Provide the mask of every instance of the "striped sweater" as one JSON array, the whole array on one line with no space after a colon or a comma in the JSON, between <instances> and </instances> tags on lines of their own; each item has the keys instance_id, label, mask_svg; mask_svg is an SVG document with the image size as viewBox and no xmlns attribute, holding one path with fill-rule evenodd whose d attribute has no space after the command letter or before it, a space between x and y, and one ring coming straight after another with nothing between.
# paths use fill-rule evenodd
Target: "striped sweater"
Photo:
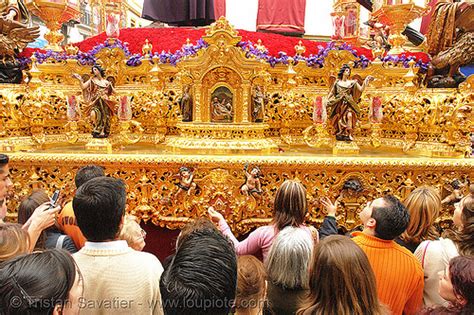
<instances>
[{"instance_id":1,"label":"striped sweater","mask_svg":"<svg viewBox=\"0 0 474 315\"><path fill-rule=\"evenodd\" d=\"M392 314L416 314L422 305L423 291L423 282L424 274L420 263L410 251L393 241L383 240L373 236L368 235L362 232L356 232L352 234L352 240L361 247L368 257L370 263L376 278L377 290L380 302L386 305L391 310Z\"/></svg>"}]
</instances>

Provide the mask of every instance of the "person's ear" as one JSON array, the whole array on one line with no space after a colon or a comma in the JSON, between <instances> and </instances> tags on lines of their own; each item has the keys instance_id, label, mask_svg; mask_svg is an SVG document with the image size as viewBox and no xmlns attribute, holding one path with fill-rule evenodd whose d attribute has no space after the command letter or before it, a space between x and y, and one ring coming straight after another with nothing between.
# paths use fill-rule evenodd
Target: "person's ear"
<instances>
[{"instance_id":1,"label":"person's ear","mask_svg":"<svg viewBox=\"0 0 474 315\"><path fill-rule=\"evenodd\" d=\"M61 315L62 313L62 305L60 304L56 304L53 310L52 315Z\"/></svg>"},{"instance_id":2,"label":"person's ear","mask_svg":"<svg viewBox=\"0 0 474 315\"><path fill-rule=\"evenodd\" d=\"M373 218L369 218L366 223L365 225L369 228L374 229L375 229L376 225L376 220Z\"/></svg>"},{"instance_id":3,"label":"person's ear","mask_svg":"<svg viewBox=\"0 0 474 315\"><path fill-rule=\"evenodd\" d=\"M464 307L467 303L467 300L463 297L461 295L455 294L458 304L459 304Z\"/></svg>"},{"instance_id":4,"label":"person's ear","mask_svg":"<svg viewBox=\"0 0 474 315\"><path fill-rule=\"evenodd\" d=\"M121 217L121 221L120 222L118 231L119 231L118 233L119 235L123 227L125 218L125 215L124 215Z\"/></svg>"}]
</instances>

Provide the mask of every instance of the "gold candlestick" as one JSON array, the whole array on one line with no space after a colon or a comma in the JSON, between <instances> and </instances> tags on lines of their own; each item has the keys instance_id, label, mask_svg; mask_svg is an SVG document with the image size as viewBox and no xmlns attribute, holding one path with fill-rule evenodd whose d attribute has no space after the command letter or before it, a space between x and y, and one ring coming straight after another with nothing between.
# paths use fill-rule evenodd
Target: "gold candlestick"
<instances>
[{"instance_id":1,"label":"gold candlestick","mask_svg":"<svg viewBox=\"0 0 474 315\"><path fill-rule=\"evenodd\" d=\"M64 23L80 15L79 6L79 0L57 0L53 1L41 0L26 0L26 5L29 10L44 21L49 30L49 31L44 37L49 43L46 47L46 49L50 49L54 51L62 51L60 44L64 39L64 37L59 31L63 23Z\"/></svg>"},{"instance_id":2,"label":"gold candlestick","mask_svg":"<svg viewBox=\"0 0 474 315\"><path fill-rule=\"evenodd\" d=\"M410 22L425 15L430 11L430 7L420 7L411 2L409 3L405 3L395 2L395 4L387 4L383 5L373 13L372 17L380 23L390 26L390 34L388 39L392 47L388 54L396 55L404 52L403 46L407 39L402 33Z\"/></svg>"}]
</instances>

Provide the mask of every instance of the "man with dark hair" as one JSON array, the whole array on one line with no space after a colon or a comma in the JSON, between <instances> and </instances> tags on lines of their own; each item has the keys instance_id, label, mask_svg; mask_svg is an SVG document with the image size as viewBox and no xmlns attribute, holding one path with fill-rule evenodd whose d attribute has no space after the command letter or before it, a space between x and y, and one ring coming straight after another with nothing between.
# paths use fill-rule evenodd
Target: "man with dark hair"
<instances>
[{"instance_id":1,"label":"man with dark hair","mask_svg":"<svg viewBox=\"0 0 474 315\"><path fill-rule=\"evenodd\" d=\"M83 167L78 170L75 177L75 181L76 189L77 189L85 183L91 179L98 177L105 176L104 169L103 167L95 165L88 165Z\"/></svg>"},{"instance_id":2,"label":"man with dark hair","mask_svg":"<svg viewBox=\"0 0 474 315\"><path fill-rule=\"evenodd\" d=\"M76 218L73 210L72 201L66 204L59 215L57 221L59 225L62 232L69 236L73 240L75 245L78 250L83 247L86 241L86 239L77 225ZM103 167L95 165L88 165L83 167L78 170L75 177L75 181L76 189L78 189L85 183L93 178L100 177L105 175Z\"/></svg>"},{"instance_id":3,"label":"man with dark hair","mask_svg":"<svg viewBox=\"0 0 474 315\"><path fill-rule=\"evenodd\" d=\"M125 213L126 197L125 183L121 180L109 177L96 177L81 185L73 200L73 206L79 228L87 239L84 247L73 256L82 274L84 282L83 298L80 302L81 314L99 314L113 312L128 314L162 314L159 280L163 270L160 262L156 257L148 253L136 251L129 247L126 241L118 239Z\"/></svg>"},{"instance_id":4,"label":"man with dark hair","mask_svg":"<svg viewBox=\"0 0 474 315\"><path fill-rule=\"evenodd\" d=\"M237 280L237 262L234 247L220 232L215 229L195 230L180 239L180 244L174 257L163 274L160 283L164 314L169 315L219 315L229 314L235 296Z\"/></svg>"},{"instance_id":5,"label":"man with dark hair","mask_svg":"<svg viewBox=\"0 0 474 315\"><path fill-rule=\"evenodd\" d=\"M359 215L364 227L364 231L353 233L353 241L361 247L366 254L376 277L378 295L381 302L389 307L392 314L416 314L422 305L424 273L418 260L410 251L396 243L394 239L403 233L408 225L410 217L406 207L395 197L391 195L368 202Z\"/></svg>"}]
</instances>

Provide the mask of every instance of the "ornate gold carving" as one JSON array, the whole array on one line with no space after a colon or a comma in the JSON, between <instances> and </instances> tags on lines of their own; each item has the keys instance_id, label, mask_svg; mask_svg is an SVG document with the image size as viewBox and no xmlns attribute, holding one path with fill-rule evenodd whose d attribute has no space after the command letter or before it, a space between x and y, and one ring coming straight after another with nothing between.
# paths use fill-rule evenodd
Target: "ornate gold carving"
<instances>
[{"instance_id":1,"label":"ornate gold carving","mask_svg":"<svg viewBox=\"0 0 474 315\"><path fill-rule=\"evenodd\" d=\"M86 150L98 152L108 153L112 153L112 145L109 140L110 139L104 138L91 138L87 144L86 145Z\"/></svg>"},{"instance_id":2,"label":"ornate gold carving","mask_svg":"<svg viewBox=\"0 0 474 315\"><path fill-rule=\"evenodd\" d=\"M137 67L126 66L123 53L119 50L107 48L100 52L100 61L115 80L117 95L133 97L132 107L133 117L144 129L141 142L162 143L167 136L174 137L181 134L178 125L179 106L178 101L184 85L192 86L193 110L193 123L210 123L209 111L210 93L218 84L227 84L234 94L236 124L246 124L251 118L250 108L252 91L259 84L270 98L265 110L264 122L269 126L263 132L268 143L280 138L285 144L298 145L315 144L319 141L324 146L325 141L318 140L321 128L303 133L312 123L312 100L317 96L326 96L329 86L329 75L337 73L339 65L352 62L354 56L346 51L332 50L326 59L324 68L313 69L300 62L292 70L283 65L277 65L273 68L257 60L245 57L245 52L234 45L239 38L236 32L228 32L223 26L215 29L207 39L209 47L179 63L177 67L160 64L156 56L151 60L145 60ZM355 131L358 145L362 151L373 146L380 152L405 150L411 154L430 156L460 157L469 152L469 133L472 128L472 115L469 111L473 104L472 78L468 79L459 89L432 90L419 88L418 76L405 68L382 62L375 62L364 69L353 69L353 74L363 77L373 75L375 79L362 97L360 121ZM65 95L80 94L71 76L73 72L90 76L90 67L77 64L73 59L58 63L49 60L37 66L32 65L30 87L6 85L0 92L0 121L0 146L14 150L28 149L57 144L59 138L82 145L87 139L87 125L80 121L75 129L65 129ZM18 101L30 100L44 104L41 117L19 115ZM382 98L384 118L380 125L372 125L368 116L372 97ZM120 125L113 120L112 134L120 134ZM190 139L183 138L181 143L188 143ZM407 83L411 94L406 94ZM36 106L30 101L30 110Z\"/></svg>"},{"instance_id":3,"label":"ornate gold carving","mask_svg":"<svg viewBox=\"0 0 474 315\"><path fill-rule=\"evenodd\" d=\"M225 17L221 16L218 20L211 24L211 26L206 31L206 35L208 38L212 37L217 33L225 33L231 36L232 37L237 38L238 36L237 35L238 33L228 21Z\"/></svg>"},{"instance_id":4,"label":"ornate gold carving","mask_svg":"<svg viewBox=\"0 0 474 315\"><path fill-rule=\"evenodd\" d=\"M212 205L227 217L238 234L270 221L275 191L286 178L299 178L307 188L310 207L309 222L320 223L323 217L318 200L323 194L335 198L340 194L345 180L356 177L365 188L362 194L341 196L347 208L339 215L340 223L349 229L357 222L357 214L364 202L390 192L402 198L415 186L432 185L440 189L455 178L473 178L474 164L470 159L460 159L470 153L470 133L473 129L472 105L474 100L472 76L458 89L421 89L417 74L410 69L387 63L375 62L363 69L355 68L352 74L364 77L371 75L377 78L366 90L360 101L360 121L355 130L356 143L362 156L330 156L333 143L324 124L312 125L313 99L326 96L330 85L329 76L337 73L341 64L353 61L355 56L345 51L331 51L322 69L311 68L301 62L291 68L280 63L273 67L254 58L246 58L244 51L235 45L242 39L228 24L221 19L206 35L207 47L179 62L177 66L161 64L156 56L137 67L127 66L122 52L107 48L99 53L99 60L114 79L117 96L134 98L131 102L132 120L142 125L143 132L128 132L130 125L113 119L110 142L116 150L111 155L107 144L100 143L100 152L86 151L84 147L90 140L90 129L83 120L68 123L66 113L66 97L81 93L70 74L90 75L90 67L80 65L72 59L62 62L46 61L31 70L30 85L3 85L0 91L0 151L37 150L32 153L12 152L12 172L17 194L8 209L15 209L19 199L33 187L44 187L50 191L63 186L65 196L72 197L74 172L81 166L92 163L105 166L108 174L123 178L128 186L128 210L146 221L171 228L180 228L192 217L205 215L208 206ZM218 86L227 86L234 96L235 120L231 123L211 123L210 118L210 94ZM246 182L241 169L247 163L260 166L263 176L261 180L263 193L258 199L240 194L239 187ZM175 175L183 164L194 169L194 182L201 188L197 194L182 194L176 198L177 187ZM259 85L268 97L263 123L250 123L252 90ZM179 120L179 98L185 85L191 86L193 105L193 121L184 123ZM379 97L383 108L383 119L378 123L371 122L370 109L374 97ZM128 144L133 154L117 149ZM405 157L403 150L416 158ZM441 217L450 215L446 208ZM56 153L45 153L52 147ZM281 148L276 155L277 143Z\"/></svg>"},{"instance_id":5,"label":"ornate gold carving","mask_svg":"<svg viewBox=\"0 0 474 315\"><path fill-rule=\"evenodd\" d=\"M360 149L358 146L355 141L345 142L347 141L336 141L335 146L334 146L332 151L334 155L358 155L360 151Z\"/></svg>"},{"instance_id":6,"label":"ornate gold carving","mask_svg":"<svg viewBox=\"0 0 474 315\"><path fill-rule=\"evenodd\" d=\"M306 128L303 132L304 139L306 144L311 147L322 147L326 146L328 147L333 145L334 141L334 137L331 137L328 131L328 125L321 123L319 124L314 124Z\"/></svg>"},{"instance_id":7,"label":"ornate gold carving","mask_svg":"<svg viewBox=\"0 0 474 315\"><path fill-rule=\"evenodd\" d=\"M174 229L182 227L189 218L206 215L207 206L212 205L224 214L237 234L247 233L253 227L266 224L271 220L273 200L277 189L285 179L298 179L306 186L309 205L309 222L320 223L324 215L318 200L326 194L333 200L341 194L342 185L347 179L356 178L362 183L363 193L357 196L345 195L340 200L345 202L345 208L339 212L338 219L341 225L348 229L358 223L357 214L366 202L387 193L392 193L401 198L405 197L413 188L422 185L430 185L442 191L446 185L456 178L463 180L474 177L474 163L470 160L435 159L335 157L329 159L324 156L255 156L229 155L223 156L152 154L92 154L70 153L66 154L24 153L11 153L11 171L16 193L15 198L9 202L9 209L16 209L20 199L34 187L42 187L51 192L60 187L66 199L71 199L74 189L73 180L75 173L79 167L90 164L104 165L107 174L125 179L128 189L127 209L143 220L153 222L158 225ZM241 168L246 162L260 167L263 175L260 179L263 193L258 200L251 196L243 196L238 189L246 182ZM177 199L173 198L178 189L174 175L183 164L194 168L194 181L201 190L196 194L183 194ZM449 211L446 207L440 216L450 216ZM16 213L9 213L10 218Z\"/></svg>"}]
</instances>

